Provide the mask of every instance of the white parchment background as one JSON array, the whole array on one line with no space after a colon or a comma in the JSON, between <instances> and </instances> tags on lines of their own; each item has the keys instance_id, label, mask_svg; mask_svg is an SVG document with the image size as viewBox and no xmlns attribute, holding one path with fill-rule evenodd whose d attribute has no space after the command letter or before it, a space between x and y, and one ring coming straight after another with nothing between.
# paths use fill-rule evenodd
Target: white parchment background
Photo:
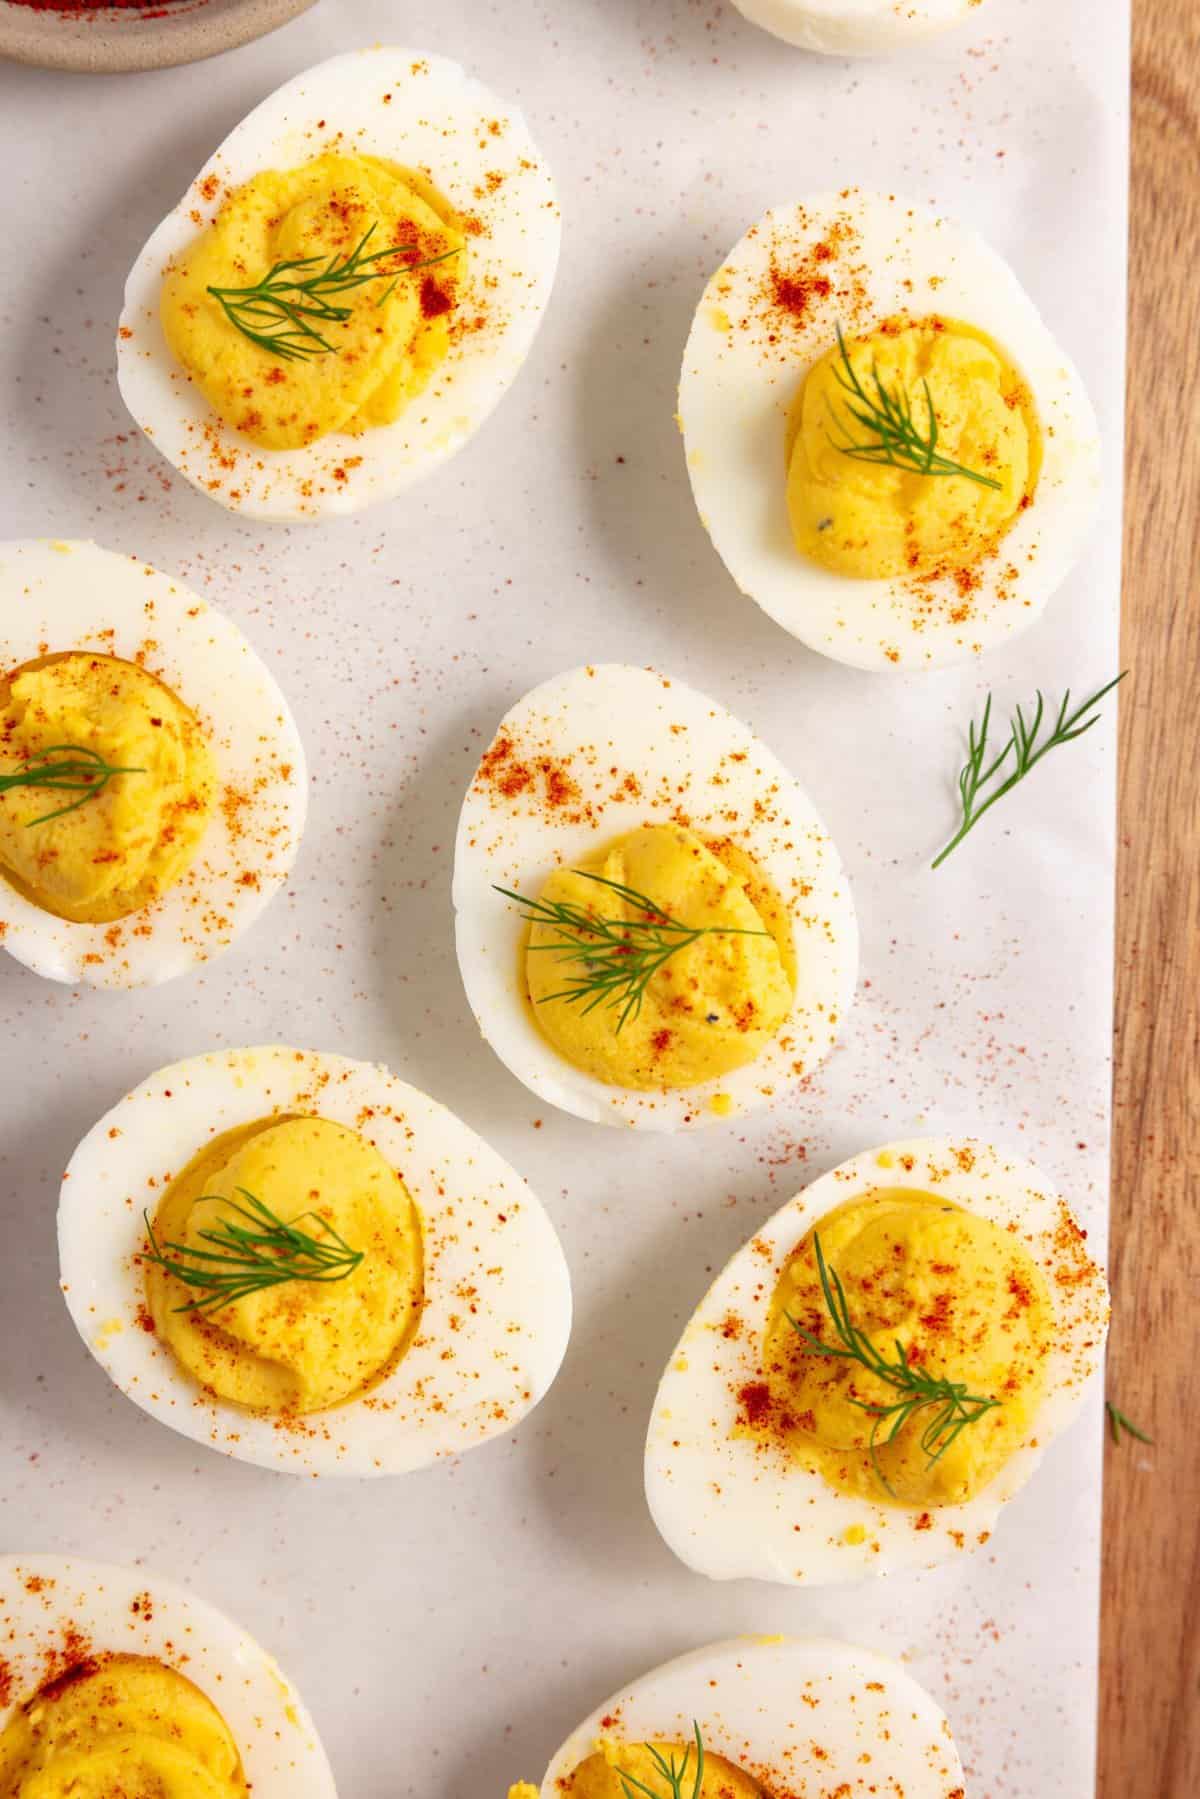
<instances>
[{"instance_id":1,"label":"white parchment background","mask_svg":"<svg viewBox=\"0 0 1200 1799\"><path fill-rule=\"evenodd\" d=\"M0 68L5 253L0 271L0 534L91 535L184 576L241 622L291 696L315 769L314 811L292 887L245 942L208 971L151 994L99 995L56 989L0 957L0 1549L77 1551L167 1571L231 1611L280 1656L314 1709L346 1799L478 1798L541 1770L566 1730L614 1687L662 1658L732 1631L830 1630L904 1656L950 1712L976 1799L1085 1799L1093 1784L1100 1440L1097 1405L1055 1449L985 1552L931 1575L820 1594L704 1582L673 1561L649 1523L640 1486L642 1434L659 1368L712 1271L796 1187L850 1152L917 1128L988 1134L1045 1164L1099 1237L1106 1218L1115 717L1043 766L934 877L926 865L950 826L961 730L990 683L1004 707L1036 687L1091 689L1116 670L1128 16L1123 0L988 0L968 27L927 50L865 65L805 58L752 29L718 0L442 0L435 6L325 0L310 14L262 43L189 70L102 80ZM59 1175L77 1139L105 1107L160 1063L216 1045L275 1038L382 1060L462 1113L527 1175L553 1212L574 1271L578 1324L559 1385L518 1435L423 1476L360 1485L301 1483L221 1460L156 1425L115 1392L78 1341L55 1289L54 1212ZM896 189L970 216L1007 255L1086 375L1108 437L1107 507L1089 555L1039 626L976 670L896 678L850 672L803 651L734 591L694 515L672 413L681 346L703 280L767 203L853 181ZM462 457L407 499L357 520L297 531L239 523L172 478L121 411L110 347L127 265L216 142L266 91L320 57L376 39L453 54L525 109L559 177L565 219L564 264L546 325L518 387ZM454 818L474 760L510 700L561 666L599 657L655 663L712 692L756 727L808 785L849 863L864 932L863 985L840 1052L808 1094L775 1114L676 1141L624 1136L545 1114L477 1039L456 975L448 894Z\"/></svg>"}]
</instances>

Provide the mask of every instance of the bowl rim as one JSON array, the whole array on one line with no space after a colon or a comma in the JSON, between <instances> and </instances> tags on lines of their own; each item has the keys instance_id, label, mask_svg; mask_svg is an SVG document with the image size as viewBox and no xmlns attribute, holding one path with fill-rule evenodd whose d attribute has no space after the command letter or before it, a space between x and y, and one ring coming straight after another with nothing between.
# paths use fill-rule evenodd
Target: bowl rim
<instances>
[{"instance_id":1,"label":"bowl rim","mask_svg":"<svg viewBox=\"0 0 1200 1799\"><path fill-rule=\"evenodd\" d=\"M180 66L233 49L271 32L312 6L316 0L160 0L151 17L107 7L90 10L86 16L4 0L0 0L0 60L36 67L83 73L111 74Z\"/></svg>"}]
</instances>

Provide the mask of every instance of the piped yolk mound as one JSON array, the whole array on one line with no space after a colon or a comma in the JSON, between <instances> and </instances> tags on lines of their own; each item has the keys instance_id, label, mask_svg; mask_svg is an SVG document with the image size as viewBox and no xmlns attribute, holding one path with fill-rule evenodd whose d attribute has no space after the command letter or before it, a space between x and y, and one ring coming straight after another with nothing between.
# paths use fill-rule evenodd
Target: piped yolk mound
<instances>
[{"instance_id":1,"label":"piped yolk mound","mask_svg":"<svg viewBox=\"0 0 1200 1799\"><path fill-rule=\"evenodd\" d=\"M627 1789L620 1777L623 1773L653 1792L665 1791L663 1777L651 1752L652 1748L678 1768L689 1746L683 1742L617 1743L605 1741L567 1776L559 1787L565 1799L626 1799ZM754 1779L723 1757L706 1751L700 1799L766 1799L765 1790ZM695 1748L692 1744L684 1790L690 1796L694 1784ZM521 1794L520 1788L511 1790L509 1799Z\"/></svg>"},{"instance_id":2,"label":"piped yolk mound","mask_svg":"<svg viewBox=\"0 0 1200 1799\"><path fill-rule=\"evenodd\" d=\"M114 775L97 795L59 817L46 817L80 798L80 793L33 786L13 786L0 793L0 870L27 899L60 917L80 924L116 921L151 904L182 877L195 856L216 802L216 778L205 735L197 718L167 686L138 665L108 656L72 652L41 658L0 679L0 776L45 764L54 745L94 752L109 766L141 771Z\"/></svg>"},{"instance_id":3,"label":"piped yolk mound","mask_svg":"<svg viewBox=\"0 0 1200 1799\"><path fill-rule=\"evenodd\" d=\"M824 1356L802 1340L788 1318L829 1346L841 1346L820 1286L812 1235L803 1241L786 1268L772 1301L764 1357L768 1392L752 1410L759 1428L779 1434L799 1460L820 1470L833 1486L884 1504L889 1500L920 1509L963 1503L984 1488L1014 1452L1028 1441L1043 1393L1054 1332L1053 1304L1043 1275L1015 1234L931 1194L899 1188L877 1191L847 1203L821 1220L817 1228L826 1265L842 1282L850 1321L893 1363L899 1343L909 1364L934 1377L964 1383L967 1394L1000 1402L966 1427L933 1463L919 1441L934 1413L919 1411L891 1444L884 1441L892 1421L883 1420L876 1440L877 1470L867 1450L874 1420L862 1406L893 1406L904 1394L858 1363Z\"/></svg>"},{"instance_id":4,"label":"piped yolk mound","mask_svg":"<svg viewBox=\"0 0 1200 1799\"><path fill-rule=\"evenodd\" d=\"M156 1330L194 1380L226 1401L259 1412L302 1414L327 1408L358 1395L389 1373L411 1342L423 1301L423 1250L419 1216L405 1185L379 1151L356 1132L328 1119L300 1117L259 1122L223 1136L195 1157L167 1189L154 1220L155 1238L201 1252L213 1247L202 1234L217 1231L224 1220L246 1223L231 1209L251 1194L281 1220L317 1237L335 1230L363 1260L336 1281L292 1280L257 1290L212 1311L181 1310L198 1292L153 1264L146 1264L147 1303Z\"/></svg>"},{"instance_id":5,"label":"piped yolk mound","mask_svg":"<svg viewBox=\"0 0 1200 1799\"><path fill-rule=\"evenodd\" d=\"M849 409L862 410L862 402L846 391L841 353L836 345L809 370L793 413L788 453L787 502L795 544L802 553L832 571L855 578L918 576L968 569L992 553L1020 511L1033 500L1041 458L1040 430L1031 394L999 345L971 325L935 317L919 321L886 320L867 336L845 339L850 365L866 394L877 402L876 377L890 396L905 395L921 438L928 438L927 386L937 420L936 453L999 484L993 488L960 474L933 475L845 455L846 444L879 441Z\"/></svg>"},{"instance_id":6,"label":"piped yolk mound","mask_svg":"<svg viewBox=\"0 0 1200 1799\"><path fill-rule=\"evenodd\" d=\"M728 842L708 844L682 826L649 826L625 834L600 853L551 874L538 897L545 903L570 903L603 920L643 921L657 917L586 876L595 873L647 897L669 919L705 932L673 953L651 974L636 1008L617 1029L626 992L587 1010L588 997L569 1001L562 992L588 975L587 942L564 945L559 928L551 923L531 924L525 960L528 991L538 1025L561 1056L604 1083L635 1089L687 1087L715 1078L753 1061L783 1024L792 1006L795 966L789 919L776 891L745 854ZM631 957L641 941L634 934L629 940Z\"/></svg>"},{"instance_id":7,"label":"piped yolk mound","mask_svg":"<svg viewBox=\"0 0 1200 1799\"><path fill-rule=\"evenodd\" d=\"M125 1654L77 1663L20 1706L0 1735L0 1795L5 1799L179 1799L241 1799L248 1791L238 1749L221 1714L190 1680L156 1660Z\"/></svg>"},{"instance_id":8,"label":"piped yolk mound","mask_svg":"<svg viewBox=\"0 0 1200 1799\"><path fill-rule=\"evenodd\" d=\"M214 222L164 274L160 316L168 345L224 421L255 442L275 450L303 447L334 431L356 432L394 422L448 353L465 241L448 208L426 179L380 158L328 153L290 171L264 170L230 195ZM403 254L368 265L380 276L321 296L324 304L349 311L346 319L308 318L330 349L308 342L309 353L283 359L239 330L210 288L234 290L256 286L280 263L316 259L280 279L309 280L334 260L345 264L371 232L364 255L403 246ZM280 323L262 315L246 320L256 330L271 336ZM432 267L405 269L408 263L427 262L450 251L458 252Z\"/></svg>"}]
</instances>

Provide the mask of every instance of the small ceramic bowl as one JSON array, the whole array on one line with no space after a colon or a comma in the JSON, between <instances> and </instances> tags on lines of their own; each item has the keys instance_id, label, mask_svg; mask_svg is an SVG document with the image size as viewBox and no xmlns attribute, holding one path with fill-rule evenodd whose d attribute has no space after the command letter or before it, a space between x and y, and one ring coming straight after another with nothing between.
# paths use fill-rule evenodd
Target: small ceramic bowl
<instances>
[{"instance_id":1,"label":"small ceramic bowl","mask_svg":"<svg viewBox=\"0 0 1200 1799\"><path fill-rule=\"evenodd\" d=\"M0 58L41 67L96 73L112 73L166 67L200 60L263 36L313 5L314 0L148 0L146 5L83 7L79 1L63 10L51 0L23 4L16 0L0 0Z\"/></svg>"}]
</instances>

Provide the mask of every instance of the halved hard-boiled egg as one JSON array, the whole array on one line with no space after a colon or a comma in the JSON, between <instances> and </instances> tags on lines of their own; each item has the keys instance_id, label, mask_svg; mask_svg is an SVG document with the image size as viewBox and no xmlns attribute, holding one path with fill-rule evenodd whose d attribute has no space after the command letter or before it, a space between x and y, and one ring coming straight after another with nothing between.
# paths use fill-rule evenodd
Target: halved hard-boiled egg
<instances>
[{"instance_id":1,"label":"halved hard-boiled egg","mask_svg":"<svg viewBox=\"0 0 1200 1799\"><path fill-rule=\"evenodd\" d=\"M829 1638L797 1639L777 1636L736 1638L695 1650L657 1668L612 1696L574 1731L553 1758L540 1788L523 1782L509 1789L509 1799L639 1799L640 1795L705 1799L782 1799L786 1795L857 1799L886 1794L911 1799L964 1799L963 1771L946 1718L931 1698L901 1666L888 1658Z\"/></svg>"},{"instance_id":2,"label":"halved hard-boiled egg","mask_svg":"<svg viewBox=\"0 0 1200 1799\"><path fill-rule=\"evenodd\" d=\"M134 1799L283 1799L335 1799L335 1783L315 1728L299 1695L273 1657L219 1611L155 1574L54 1555L7 1555L0 1565L0 1792L34 1799L59 1795L127 1795Z\"/></svg>"},{"instance_id":3,"label":"halved hard-boiled egg","mask_svg":"<svg viewBox=\"0 0 1200 1799\"><path fill-rule=\"evenodd\" d=\"M0 545L0 945L35 972L57 980L120 988L164 982L219 954L258 917L293 867L306 817L307 781L304 754L290 709L274 680L238 628L180 583L137 560L85 542L24 541Z\"/></svg>"},{"instance_id":4,"label":"halved hard-boiled egg","mask_svg":"<svg viewBox=\"0 0 1200 1799\"><path fill-rule=\"evenodd\" d=\"M807 50L832 55L867 55L905 47L942 32L972 16L983 0L732 0L744 17L782 40Z\"/></svg>"},{"instance_id":5,"label":"halved hard-boiled egg","mask_svg":"<svg viewBox=\"0 0 1200 1799\"><path fill-rule=\"evenodd\" d=\"M509 1068L539 1096L589 1121L664 1131L711 1122L769 1103L812 1072L830 1051L854 993L858 931L848 883L834 845L797 779L722 705L669 677L619 664L572 669L532 690L504 716L467 792L458 825L453 892L459 962L469 1000L486 1039Z\"/></svg>"},{"instance_id":6,"label":"halved hard-boiled egg","mask_svg":"<svg viewBox=\"0 0 1200 1799\"><path fill-rule=\"evenodd\" d=\"M531 346L552 288L561 229L553 181L520 114L449 60L405 49L378 47L337 56L299 75L262 102L225 140L147 243L129 276L118 338L118 378L125 402L145 433L192 484L233 510L264 519L311 519L388 499L448 458L480 427L516 376Z\"/></svg>"},{"instance_id":7,"label":"halved hard-boiled egg","mask_svg":"<svg viewBox=\"0 0 1200 1799\"><path fill-rule=\"evenodd\" d=\"M1083 384L1005 261L976 234L937 211L888 195L849 189L770 210L738 243L705 288L688 338L680 381L679 415L693 491L705 528L739 588L810 648L858 668L913 671L971 658L1031 624L1069 573L1084 545L1097 506L1100 480L1097 424Z\"/></svg>"},{"instance_id":8,"label":"halved hard-boiled egg","mask_svg":"<svg viewBox=\"0 0 1200 1799\"><path fill-rule=\"evenodd\" d=\"M657 1526L677 1556L712 1579L756 1577L793 1585L824 1584L943 1561L987 1541L1003 1506L1030 1479L1047 1445L1069 1424L1102 1357L1108 1318L1107 1284L1069 1207L1036 1168L978 1141L918 1138L866 1152L814 1182L780 1210L719 1274L685 1329L659 1386L646 1443L645 1490Z\"/></svg>"},{"instance_id":9,"label":"halved hard-boiled egg","mask_svg":"<svg viewBox=\"0 0 1200 1799\"><path fill-rule=\"evenodd\" d=\"M273 1046L213 1052L158 1071L103 1117L77 1148L63 1181L58 1227L62 1287L76 1327L115 1384L153 1417L225 1454L287 1472L361 1476L407 1472L510 1432L550 1387L566 1349L571 1309L567 1267L549 1219L522 1179L456 1116L377 1065Z\"/></svg>"}]
</instances>

